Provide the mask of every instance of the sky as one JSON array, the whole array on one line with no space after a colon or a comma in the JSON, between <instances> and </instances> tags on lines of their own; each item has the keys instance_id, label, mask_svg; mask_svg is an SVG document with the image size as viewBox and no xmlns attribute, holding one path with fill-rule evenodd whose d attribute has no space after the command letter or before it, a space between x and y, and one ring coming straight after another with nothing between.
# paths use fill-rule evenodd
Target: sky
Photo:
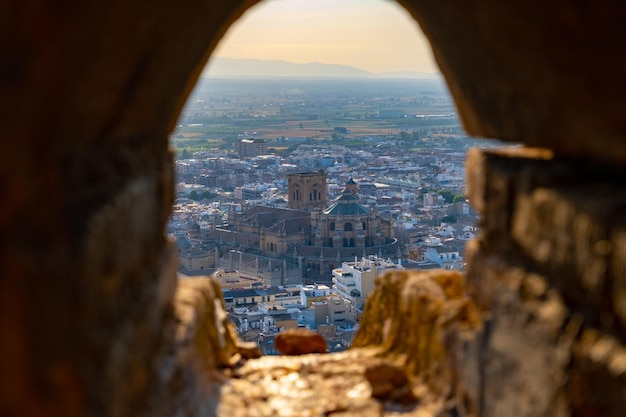
<instances>
[{"instance_id":1,"label":"sky","mask_svg":"<svg viewBox=\"0 0 626 417\"><path fill-rule=\"evenodd\" d=\"M299 63L319 62L352 66L375 73L398 71L438 72L430 47L418 25L406 11L394 1L384 0L265 0L251 8L237 21L232 25L211 56L275 60L276 59Z\"/></svg>"}]
</instances>

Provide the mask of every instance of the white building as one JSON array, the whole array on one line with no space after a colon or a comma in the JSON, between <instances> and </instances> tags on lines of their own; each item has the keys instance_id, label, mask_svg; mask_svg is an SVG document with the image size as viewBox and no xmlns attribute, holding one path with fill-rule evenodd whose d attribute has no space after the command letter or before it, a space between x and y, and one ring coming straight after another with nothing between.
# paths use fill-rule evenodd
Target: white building
<instances>
[{"instance_id":1,"label":"white building","mask_svg":"<svg viewBox=\"0 0 626 417\"><path fill-rule=\"evenodd\" d=\"M436 234L443 237L453 237L455 233L455 228L450 225L445 224L438 228Z\"/></svg>"},{"instance_id":2,"label":"white building","mask_svg":"<svg viewBox=\"0 0 626 417\"><path fill-rule=\"evenodd\" d=\"M459 250L455 248L448 247L444 245L439 245L437 246L427 246L424 255L424 259L438 264L441 268L448 269L461 269L463 265L463 259L460 255Z\"/></svg>"},{"instance_id":3,"label":"white building","mask_svg":"<svg viewBox=\"0 0 626 417\"><path fill-rule=\"evenodd\" d=\"M391 269L404 269L401 265L395 264L389 260L386 260L373 256L353 262L343 262L341 268L337 268L332 271L333 277L333 289L336 294L345 299L350 301L354 306L361 310L368 295L374 289L376 277Z\"/></svg>"},{"instance_id":4,"label":"white building","mask_svg":"<svg viewBox=\"0 0 626 417\"><path fill-rule=\"evenodd\" d=\"M321 284L315 284L313 285L303 285L300 293L301 301L301 305L308 307L313 303L319 301L324 301L332 292L331 288L325 285Z\"/></svg>"}]
</instances>

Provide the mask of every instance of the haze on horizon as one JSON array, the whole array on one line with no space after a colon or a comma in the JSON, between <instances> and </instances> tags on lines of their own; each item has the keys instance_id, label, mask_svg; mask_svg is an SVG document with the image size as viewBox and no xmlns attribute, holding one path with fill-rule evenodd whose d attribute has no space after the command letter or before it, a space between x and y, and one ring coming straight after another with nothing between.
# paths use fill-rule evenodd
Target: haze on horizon
<instances>
[{"instance_id":1,"label":"haze on horizon","mask_svg":"<svg viewBox=\"0 0 626 417\"><path fill-rule=\"evenodd\" d=\"M418 25L404 8L392 0L265 0L251 8L231 26L212 54L213 57L272 60L281 60L297 63L319 62L329 64L348 65L374 73L393 72L417 72L434 73L439 72L429 44ZM211 74L210 60L205 73Z\"/></svg>"}]
</instances>

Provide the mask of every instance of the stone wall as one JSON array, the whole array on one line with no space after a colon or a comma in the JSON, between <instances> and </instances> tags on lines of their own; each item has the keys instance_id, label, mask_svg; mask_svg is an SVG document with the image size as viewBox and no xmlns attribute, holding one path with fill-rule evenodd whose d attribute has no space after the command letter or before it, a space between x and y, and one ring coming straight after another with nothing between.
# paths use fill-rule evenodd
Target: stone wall
<instances>
[{"instance_id":1,"label":"stone wall","mask_svg":"<svg viewBox=\"0 0 626 417\"><path fill-rule=\"evenodd\" d=\"M122 0L44 2L33 0L7 0L0 3L0 246L0 415L57 416L195 415L215 409L199 386L198 349L185 358L174 334L180 320L174 303L176 262L162 232L172 201L172 164L166 138L209 55L230 24L256 1L156 0L147 4ZM524 150L519 154L475 153L470 164L473 203L483 214L484 234L471 252L468 279L486 320L480 337L460 350L459 390L463 410L471 415L618 415L624 404L624 336L626 281L623 177L626 158L626 89L625 16L621 2L613 0L558 1L522 0L401 0L427 33L469 133L545 147L552 151Z\"/></svg>"},{"instance_id":2,"label":"stone wall","mask_svg":"<svg viewBox=\"0 0 626 417\"><path fill-rule=\"evenodd\" d=\"M475 300L487 314L484 329L461 360L466 376L467 395L483 416L515 415L520 416L558 415L595 416L620 416L626 406L626 341L624 307L624 214L626 210L626 174L623 170L585 160L557 158L550 151L535 149L517 149L504 151L472 151L467 161L471 201L481 212L481 235L468 252L468 281Z\"/></svg>"}]
</instances>

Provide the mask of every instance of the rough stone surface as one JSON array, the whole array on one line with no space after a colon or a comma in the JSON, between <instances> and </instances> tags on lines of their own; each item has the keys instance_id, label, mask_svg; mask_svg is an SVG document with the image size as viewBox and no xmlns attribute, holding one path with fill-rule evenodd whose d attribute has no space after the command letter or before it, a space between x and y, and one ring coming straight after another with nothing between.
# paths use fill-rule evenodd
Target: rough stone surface
<instances>
[{"instance_id":1,"label":"rough stone surface","mask_svg":"<svg viewBox=\"0 0 626 417\"><path fill-rule=\"evenodd\" d=\"M460 382L464 406L482 416L569 416L566 399L562 394L566 387L568 366L571 359L571 347L578 328L566 329L570 319L569 313L557 291L548 288L545 277L525 271L524 265L514 266L495 256L484 256L479 253L470 254L471 269L468 273L469 277L480 277L480 282L471 282L478 292L477 299L488 299L489 303L485 313L486 319L482 330L477 336L460 354Z\"/></svg>"},{"instance_id":2,"label":"rough stone surface","mask_svg":"<svg viewBox=\"0 0 626 417\"><path fill-rule=\"evenodd\" d=\"M361 324L362 331L356 337L358 348L339 354L268 357L246 360L242 356L242 346L232 335L223 307L221 292L213 281L201 278L181 280L174 300L173 323L166 335L164 350L155 362L158 379L151 403L152 415L287 416L317 415L428 416L444 416L447 411L460 409L455 402L454 391L448 388L454 383L456 343L461 339L460 331L471 331L479 323L470 300L465 297L466 290L462 276L458 272L438 271L439 272L391 274L379 279ZM394 294L402 299L396 309L388 309L383 315L384 305L378 305ZM408 326L412 323L418 325L418 331L411 337ZM166 392L165 399L157 394ZM303 335L297 334L299 344Z\"/></svg>"},{"instance_id":3,"label":"rough stone surface","mask_svg":"<svg viewBox=\"0 0 626 417\"><path fill-rule=\"evenodd\" d=\"M153 365L156 377L152 385L152 390L149 394L149 414L155 416L215 415L221 377L217 370L229 366L236 353L236 347L224 321L225 313L216 287L212 285L209 280L201 279L181 280L176 294L170 324L164 331L165 336L162 348L154 359Z\"/></svg>"},{"instance_id":4,"label":"rough stone surface","mask_svg":"<svg viewBox=\"0 0 626 417\"><path fill-rule=\"evenodd\" d=\"M550 286L556 288L584 316L586 323L608 325L626 339L626 327L622 297L624 290L625 271L622 254L624 230L623 214L626 210L626 172L584 161L553 158L547 151L524 149L488 152L473 150L468 157L468 173L471 202L481 209L482 246L485 253L497 253L513 262L528 264L531 271L536 270L546 275ZM482 288L493 288L490 283ZM478 295L479 300L489 299Z\"/></svg>"},{"instance_id":5,"label":"rough stone surface","mask_svg":"<svg viewBox=\"0 0 626 417\"><path fill-rule=\"evenodd\" d=\"M460 330L470 330L478 321L466 292L462 276L458 272L438 271L439 272L392 274L379 279L361 324L364 329L357 337L361 346L344 353L323 355L307 354L297 356L265 357L247 360L242 355L243 346L232 336L223 307L220 290L212 280L202 279L181 279L174 301L174 319L165 350L157 361L158 388L153 396L153 415L280 416L370 415L375 416L405 415L410 416L444 416L446 412L456 410L453 391L447 388L452 382L454 349ZM395 288L395 294L403 299L397 309L390 309L383 315L378 314L384 306L378 304L390 295L390 286ZM291 332L286 338L295 338L298 347L311 333ZM419 321L418 337L411 337L406 326ZM168 394L166 398L158 397L163 391ZM380 340L380 331L386 332Z\"/></svg>"},{"instance_id":6,"label":"rough stone surface","mask_svg":"<svg viewBox=\"0 0 626 417\"><path fill-rule=\"evenodd\" d=\"M404 398L387 398L377 399L372 396L372 388L365 375L368 368L383 366L399 366L389 358L380 358L380 352L376 349L356 349L342 353L323 355L307 355L283 357L266 357L248 362L241 368L236 370L231 378L222 386L218 414L225 417L264 416L283 416L287 417L304 416L400 416L432 417L440 415L442 403L431 398L425 398L421 403L397 401Z\"/></svg>"},{"instance_id":7,"label":"rough stone surface","mask_svg":"<svg viewBox=\"0 0 626 417\"><path fill-rule=\"evenodd\" d=\"M393 402L397 402L401 404L412 404L417 403L417 399L412 391L409 379L402 368L386 363L368 366L365 370L365 376L370 384L371 392L371 396L380 400L388 400Z\"/></svg>"},{"instance_id":8,"label":"rough stone surface","mask_svg":"<svg viewBox=\"0 0 626 417\"><path fill-rule=\"evenodd\" d=\"M455 365L453 359L460 339L463 335L463 331L470 333L479 325L480 319L471 300L466 297L464 278L460 273L453 271L439 271L415 273L404 271L395 271L377 278L375 291L368 299L359 330L353 341L353 347L379 346L388 354L406 354L403 367L409 375L428 387L433 394L445 398L452 395L455 383Z\"/></svg>"},{"instance_id":9,"label":"rough stone surface","mask_svg":"<svg viewBox=\"0 0 626 417\"><path fill-rule=\"evenodd\" d=\"M470 199L481 211L482 236L468 247L466 253L468 286L486 318L483 332L462 353L460 374L466 403L470 403L479 415L490 416L618 415L623 412L626 386L622 368L626 337L621 297L625 280L621 257L626 199L625 173L612 167L589 162L554 157L550 152L530 149L517 149L504 151L472 151L468 161Z\"/></svg>"},{"instance_id":10,"label":"rough stone surface","mask_svg":"<svg viewBox=\"0 0 626 417\"><path fill-rule=\"evenodd\" d=\"M279 333L276 338L276 348L281 354L288 355L297 355L315 353L327 353L327 346L323 337L317 333L307 329L288 329L283 332Z\"/></svg>"},{"instance_id":11,"label":"rough stone surface","mask_svg":"<svg viewBox=\"0 0 626 417\"><path fill-rule=\"evenodd\" d=\"M586 329L582 334L574 352L574 358L568 386L572 401L572 406L577 415L594 416L608 416L615 417L623 415L626 404L626 394L624 390L626 386L626 348L623 343L611 335L592 329Z\"/></svg>"}]
</instances>

